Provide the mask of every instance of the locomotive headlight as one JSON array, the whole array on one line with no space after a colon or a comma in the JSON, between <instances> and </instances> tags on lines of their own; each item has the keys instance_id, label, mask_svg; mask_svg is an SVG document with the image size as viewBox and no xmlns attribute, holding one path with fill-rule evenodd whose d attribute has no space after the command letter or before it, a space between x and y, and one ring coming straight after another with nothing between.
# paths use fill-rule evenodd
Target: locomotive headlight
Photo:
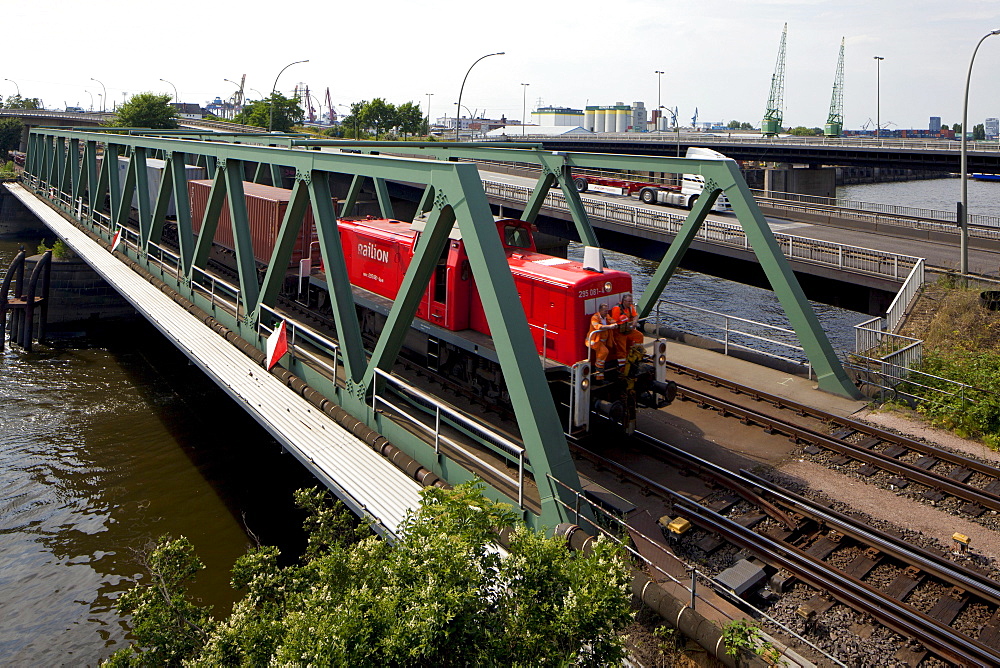
<instances>
[{"instance_id":1,"label":"locomotive headlight","mask_svg":"<svg viewBox=\"0 0 1000 668\"><path fill-rule=\"evenodd\" d=\"M605 292L610 293L612 290L612 285L610 281L604 284L604 288Z\"/></svg>"},{"instance_id":2,"label":"locomotive headlight","mask_svg":"<svg viewBox=\"0 0 1000 668\"><path fill-rule=\"evenodd\" d=\"M658 358L658 363L662 365L666 363L666 360L665 355L660 355Z\"/></svg>"}]
</instances>

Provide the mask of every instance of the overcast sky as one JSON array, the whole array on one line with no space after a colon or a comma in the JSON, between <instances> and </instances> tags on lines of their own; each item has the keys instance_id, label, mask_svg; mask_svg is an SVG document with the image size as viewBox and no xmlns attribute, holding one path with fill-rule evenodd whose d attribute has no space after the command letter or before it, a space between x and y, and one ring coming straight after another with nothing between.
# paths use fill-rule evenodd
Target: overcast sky
<instances>
[{"instance_id":1,"label":"overcast sky","mask_svg":"<svg viewBox=\"0 0 1000 668\"><path fill-rule=\"evenodd\" d=\"M171 94L175 83L182 101L204 104L217 96L228 97L245 73L247 95L267 94L284 65L306 59L283 73L277 88L288 96L300 81L322 102L328 87L334 104L343 104L380 97L397 105L411 100L426 109L429 92L431 116L453 114L463 76L477 57L502 50L507 54L481 60L468 77L461 104L492 117L521 118L525 82L528 111L538 105L575 107L643 101L649 109L657 106L657 70L664 70L660 92L663 106L677 106L683 124L689 124L697 106L700 121L748 121L758 126L765 110L783 24L788 24L784 125L822 127L827 117L841 36L846 39L844 111L846 129L874 123L876 116L876 55L881 57L879 94L883 127L926 128L932 114L950 125L961 120L965 78L974 47L984 34L1000 27L1000 2L994 0L925 1L921 0L780 0L679 2L642 0L478 3L454 0L307 3L116 0L36 0L4 3L4 79L14 79L25 97L40 97L48 108L98 105L103 81L110 103L144 90ZM1000 116L1000 34L985 41L977 54L970 95L970 124ZM14 83L0 79L0 97L15 93Z\"/></svg>"}]
</instances>

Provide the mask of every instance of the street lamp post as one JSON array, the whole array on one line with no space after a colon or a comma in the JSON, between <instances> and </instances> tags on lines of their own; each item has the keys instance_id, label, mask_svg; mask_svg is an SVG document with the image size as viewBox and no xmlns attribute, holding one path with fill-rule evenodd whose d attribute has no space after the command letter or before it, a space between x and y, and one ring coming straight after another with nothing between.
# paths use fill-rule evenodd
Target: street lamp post
<instances>
[{"instance_id":1,"label":"street lamp post","mask_svg":"<svg viewBox=\"0 0 1000 668\"><path fill-rule=\"evenodd\" d=\"M506 52L497 52L482 56L474 62L470 66L466 73L460 88L460 92L457 104L456 127L456 141L459 141L460 123L460 112L462 107L461 102L465 84L468 76L474 66L487 57L498 55L504 55Z\"/></svg>"},{"instance_id":2,"label":"street lamp post","mask_svg":"<svg viewBox=\"0 0 1000 668\"><path fill-rule=\"evenodd\" d=\"M103 93L101 96L101 109L102 113L105 112L105 106L107 98L106 93L106 89L103 83L95 78L91 77L91 81L92 80L100 84L101 84Z\"/></svg>"},{"instance_id":3,"label":"street lamp post","mask_svg":"<svg viewBox=\"0 0 1000 668\"><path fill-rule=\"evenodd\" d=\"M967 212L968 202L967 148L968 101L972 70L975 57L981 44L989 37L1000 33L1000 29L988 33L979 40L973 52L968 71L964 97L963 111L961 147L961 209L959 213L960 235L960 269L962 274L968 274L968 216Z\"/></svg>"},{"instance_id":4,"label":"street lamp post","mask_svg":"<svg viewBox=\"0 0 1000 668\"><path fill-rule=\"evenodd\" d=\"M876 129L875 139L880 139L880 64L885 58L878 56L874 56L877 68L877 83L876 90L877 106Z\"/></svg>"},{"instance_id":5,"label":"street lamp post","mask_svg":"<svg viewBox=\"0 0 1000 668\"><path fill-rule=\"evenodd\" d=\"M658 70L654 72L657 76L658 84L658 92L657 115L655 126L656 131L660 131L660 120L662 116L661 89L661 77L664 72Z\"/></svg>"},{"instance_id":6,"label":"street lamp post","mask_svg":"<svg viewBox=\"0 0 1000 668\"><path fill-rule=\"evenodd\" d=\"M430 112L431 98L434 93L426 93L428 99L427 112L427 134L430 135Z\"/></svg>"},{"instance_id":7,"label":"street lamp post","mask_svg":"<svg viewBox=\"0 0 1000 668\"><path fill-rule=\"evenodd\" d=\"M90 104L89 111L93 111L94 104L93 103L93 95L89 90L85 90L85 92L87 92L90 97Z\"/></svg>"},{"instance_id":8,"label":"street lamp post","mask_svg":"<svg viewBox=\"0 0 1000 668\"><path fill-rule=\"evenodd\" d=\"M269 132L273 131L273 123L274 97L275 97L278 80L283 72L294 64L297 64L309 62L309 60L303 60L299 61L295 61L285 66L278 74L272 87L271 96L269 107L269 124L268 128Z\"/></svg>"},{"instance_id":9,"label":"street lamp post","mask_svg":"<svg viewBox=\"0 0 1000 668\"><path fill-rule=\"evenodd\" d=\"M165 82L169 84L173 87L174 91L174 101L179 104L180 103L179 99L179 95L178 95L176 86L171 82L165 79L161 78L159 80L163 82Z\"/></svg>"},{"instance_id":10,"label":"street lamp post","mask_svg":"<svg viewBox=\"0 0 1000 668\"><path fill-rule=\"evenodd\" d=\"M19 86L15 81L8 78L4 81L8 81L14 84L16 88L18 98L22 97L21 96L19 88Z\"/></svg>"},{"instance_id":11,"label":"street lamp post","mask_svg":"<svg viewBox=\"0 0 1000 668\"><path fill-rule=\"evenodd\" d=\"M522 136L525 136L525 129L526 107L526 89L531 84L527 83L522 83L523 90L522 111Z\"/></svg>"}]
</instances>

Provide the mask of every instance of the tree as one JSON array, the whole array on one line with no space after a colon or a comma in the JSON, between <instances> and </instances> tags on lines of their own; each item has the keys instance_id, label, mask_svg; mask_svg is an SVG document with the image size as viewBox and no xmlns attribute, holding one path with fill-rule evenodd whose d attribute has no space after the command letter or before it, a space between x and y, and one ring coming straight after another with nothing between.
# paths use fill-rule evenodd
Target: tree
<instances>
[{"instance_id":1,"label":"tree","mask_svg":"<svg viewBox=\"0 0 1000 668\"><path fill-rule=\"evenodd\" d=\"M803 126L799 126L789 130L789 133L795 136L815 136L823 133L819 128L807 128Z\"/></svg>"},{"instance_id":2,"label":"tree","mask_svg":"<svg viewBox=\"0 0 1000 668\"><path fill-rule=\"evenodd\" d=\"M960 134L962 131L962 124L960 123L955 123L952 127L953 131L957 134Z\"/></svg>"},{"instance_id":3,"label":"tree","mask_svg":"<svg viewBox=\"0 0 1000 668\"><path fill-rule=\"evenodd\" d=\"M6 155L9 151L18 149L23 132L23 123L19 118L13 117L0 118L0 155Z\"/></svg>"},{"instance_id":4,"label":"tree","mask_svg":"<svg viewBox=\"0 0 1000 668\"><path fill-rule=\"evenodd\" d=\"M352 115L356 114L361 127L368 129L374 129L376 140L382 130L389 130L399 125L396 107L381 98L376 98L369 102L363 103L359 110L355 111L352 104Z\"/></svg>"},{"instance_id":5,"label":"tree","mask_svg":"<svg viewBox=\"0 0 1000 668\"><path fill-rule=\"evenodd\" d=\"M984 124L978 124L973 126L972 137L973 141L980 141L986 139L985 128Z\"/></svg>"},{"instance_id":6,"label":"tree","mask_svg":"<svg viewBox=\"0 0 1000 668\"><path fill-rule=\"evenodd\" d=\"M259 100L245 105L242 111L233 118L234 123L266 128L270 127L273 131L288 132L294 126L302 123L305 115L297 99L285 97L281 93L275 92L266 100ZM273 121L272 123L271 107L273 103Z\"/></svg>"},{"instance_id":7,"label":"tree","mask_svg":"<svg viewBox=\"0 0 1000 668\"><path fill-rule=\"evenodd\" d=\"M116 116L105 124L111 127L128 127L162 129L172 129L178 127L177 119L178 113L176 108L170 104L172 97L168 94L158 94L150 92L135 94L126 102L119 107Z\"/></svg>"},{"instance_id":8,"label":"tree","mask_svg":"<svg viewBox=\"0 0 1000 668\"><path fill-rule=\"evenodd\" d=\"M41 101L37 98L22 98L19 93L15 95L7 98L4 107L10 109L37 110L42 109Z\"/></svg>"},{"instance_id":9,"label":"tree","mask_svg":"<svg viewBox=\"0 0 1000 668\"><path fill-rule=\"evenodd\" d=\"M619 663L624 656L622 629L631 620L628 566L620 547L598 539L590 556L568 550L565 542L514 525L517 515L509 506L486 499L481 484L466 484L450 491L430 487L422 492L422 506L405 521L398 542L390 544L366 532L362 537L341 505L328 504L325 491L298 492L297 501L311 513L306 523L309 543L301 564L278 567L278 548L260 547L241 557L233 569L233 585L245 592L228 617L217 622L179 597L186 581L201 567L184 541L162 541L148 561L156 570L149 584L138 586L122 598L131 614L136 645L113 654L109 665L180 664L197 666L291 664L383 666L440 665L603 665ZM512 528L508 554L502 557L495 548L497 528Z\"/></svg>"},{"instance_id":10,"label":"tree","mask_svg":"<svg viewBox=\"0 0 1000 668\"><path fill-rule=\"evenodd\" d=\"M417 134L426 133L424 127L426 122L422 111L420 107L412 102L408 102L397 107L396 111L398 119L398 126L404 137L409 134L413 135Z\"/></svg>"}]
</instances>

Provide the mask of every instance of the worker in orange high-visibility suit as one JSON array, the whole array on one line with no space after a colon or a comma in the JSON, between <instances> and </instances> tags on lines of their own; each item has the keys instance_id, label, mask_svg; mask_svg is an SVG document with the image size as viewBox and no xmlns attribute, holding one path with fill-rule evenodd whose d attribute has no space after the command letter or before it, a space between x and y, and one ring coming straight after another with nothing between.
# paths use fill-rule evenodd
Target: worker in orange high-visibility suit
<instances>
[{"instance_id":1,"label":"worker in orange high-visibility suit","mask_svg":"<svg viewBox=\"0 0 1000 668\"><path fill-rule=\"evenodd\" d=\"M625 294L620 303L611 310L611 320L619 327L615 338L617 345L616 355L620 359L625 359L628 351L632 346L637 344L642 345L644 340L643 334L638 328L638 313L631 294Z\"/></svg>"},{"instance_id":2,"label":"worker in orange high-visibility suit","mask_svg":"<svg viewBox=\"0 0 1000 668\"><path fill-rule=\"evenodd\" d=\"M614 331L618 326L609 318L609 309L607 304L603 303L598 306L598 312L592 315L586 343L596 357L595 366L595 378L599 380L603 379L603 373L606 361L609 355L615 348Z\"/></svg>"}]
</instances>

